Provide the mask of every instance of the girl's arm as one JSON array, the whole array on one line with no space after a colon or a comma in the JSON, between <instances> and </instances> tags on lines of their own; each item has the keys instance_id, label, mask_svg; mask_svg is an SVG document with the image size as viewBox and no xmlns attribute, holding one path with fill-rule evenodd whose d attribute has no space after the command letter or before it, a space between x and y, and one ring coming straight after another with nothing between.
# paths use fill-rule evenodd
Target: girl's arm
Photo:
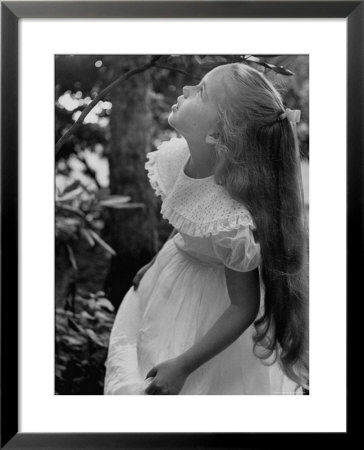
<instances>
[{"instance_id":1,"label":"girl's arm","mask_svg":"<svg viewBox=\"0 0 364 450\"><path fill-rule=\"evenodd\" d=\"M225 273L228 291L231 303L227 309L206 334L193 346L178 357L179 362L187 373L189 374L233 343L253 322L257 315L259 310L260 291L259 288L259 276L258 269L248 272L240 272L234 271L225 267Z\"/></svg>"},{"instance_id":2,"label":"girl's arm","mask_svg":"<svg viewBox=\"0 0 364 450\"><path fill-rule=\"evenodd\" d=\"M181 389L187 377L200 366L222 351L230 345L252 324L258 313L260 300L259 277L258 269L248 272L240 272L234 271L225 267L225 273L228 291L231 302L229 306L211 328L196 344L176 358L165 362L156 366L148 372L147 377L155 376L153 381L146 390L146 394L178 394Z\"/></svg>"}]
</instances>

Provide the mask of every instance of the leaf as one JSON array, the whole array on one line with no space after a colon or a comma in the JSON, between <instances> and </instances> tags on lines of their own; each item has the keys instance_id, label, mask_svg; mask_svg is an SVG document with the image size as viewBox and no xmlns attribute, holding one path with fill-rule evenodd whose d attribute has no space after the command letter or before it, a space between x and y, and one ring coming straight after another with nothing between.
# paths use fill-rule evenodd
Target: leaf
<instances>
[{"instance_id":1,"label":"leaf","mask_svg":"<svg viewBox=\"0 0 364 450\"><path fill-rule=\"evenodd\" d=\"M97 305L99 306L106 309L111 312L114 312L115 309L111 302L108 299L104 298L100 298L99 300L98 298Z\"/></svg>"},{"instance_id":2,"label":"leaf","mask_svg":"<svg viewBox=\"0 0 364 450\"><path fill-rule=\"evenodd\" d=\"M93 311L95 310L97 305L96 306L96 302L93 298L89 299L88 304L88 305L92 312Z\"/></svg>"},{"instance_id":3,"label":"leaf","mask_svg":"<svg viewBox=\"0 0 364 450\"><path fill-rule=\"evenodd\" d=\"M287 69L282 66L277 66L272 64L266 63L264 63L264 66L272 70L277 73L284 75L290 76L294 76L294 73L291 71Z\"/></svg>"},{"instance_id":4,"label":"leaf","mask_svg":"<svg viewBox=\"0 0 364 450\"><path fill-rule=\"evenodd\" d=\"M123 205L117 206L110 206L108 207L112 207L116 209L141 209L145 207L145 204L143 203L127 203Z\"/></svg>"},{"instance_id":5,"label":"leaf","mask_svg":"<svg viewBox=\"0 0 364 450\"><path fill-rule=\"evenodd\" d=\"M57 204L57 208L62 211L65 211L70 212L84 219L85 218L85 214L79 209L72 207L73 206L63 205ZM58 201L57 203L59 203Z\"/></svg>"},{"instance_id":6,"label":"leaf","mask_svg":"<svg viewBox=\"0 0 364 450\"><path fill-rule=\"evenodd\" d=\"M249 54L246 58L246 63L254 63L262 66L277 73L288 76L294 76L295 74L291 71L287 69L282 66L279 66L262 61L258 58L254 56L250 55Z\"/></svg>"},{"instance_id":7,"label":"leaf","mask_svg":"<svg viewBox=\"0 0 364 450\"><path fill-rule=\"evenodd\" d=\"M97 335L95 333L92 329L88 328L86 329L85 330L86 334L93 340L97 341L98 339Z\"/></svg>"},{"instance_id":8,"label":"leaf","mask_svg":"<svg viewBox=\"0 0 364 450\"><path fill-rule=\"evenodd\" d=\"M56 322L56 326L57 334L66 334L68 330L67 327L62 324L61 324L58 322L57 324ZM61 338L59 335L58 340Z\"/></svg>"},{"instance_id":9,"label":"leaf","mask_svg":"<svg viewBox=\"0 0 364 450\"><path fill-rule=\"evenodd\" d=\"M282 55L270 54L259 54L259 57L264 58L272 58L277 57ZM252 55L245 55L248 56L254 56Z\"/></svg>"},{"instance_id":10,"label":"leaf","mask_svg":"<svg viewBox=\"0 0 364 450\"><path fill-rule=\"evenodd\" d=\"M56 369L55 374L57 378L62 378L62 371L63 373L66 369L66 367L62 365L58 365L57 367L56 365Z\"/></svg>"},{"instance_id":11,"label":"leaf","mask_svg":"<svg viewBox=\"0 0 364 450\"><path fill-rule=\"evenodd\" d=\"M77 196L83 192L83 188L81 187L79 187L69 193L63 194L57 198L57 201L60 202L64 202L72 200L77 197Z\"/></svg>"},{"instance_id":12,"label":"leaf","mask_svg":"<svg viewBox=\"0 0 364 450\"><path fill-rule=\"evenodd\" d=\"M74 218L66 217L64 218L62 218L61 222L63 222L63 224L73 228L78 226L79 224L79 220Z\"/></svg>"},{"instance_id":13,"label":"leaf","mask_svg":"<svg viewBox=\"0 0 364 450\"><path fill-rule=\"evenodd\" d=\"M245 60L256 62L260 62L260 58L256 57L252 55L245 55Z\"/></svg>"},{"instance_id":14,"label":"leaf","mask_svg":"<svg viewBox=\"0 0 364 450\"><path fill-rule=\"evenodd\" d=\"M111 255L116 256L116 253L114 249L110 246L94 231L90 229L89 231L92 236L105 250L111 254Z\"/></svg>"},{"instance_id":15,"label":"leaf","mask_svg":"<svg viewBox=\"0 0 364 450\"><path fill-rule=\"evenodd\" d=\"M109 196L102 198L101 198L99 203L103 206L107 206L112 207L115 205L124 204L130 201L131 197L130 196L112 195L113 196Z\"/></svg>"},{"instance_id":16,"label":"leaf","mask_svg":"<svg viewBox=\"0 0 364 450\"><path fill-rule=\"evenodd\" d=\"M95 245L95 241L90 233L88 229L84 228L81 228L81 233L85 238L88 242L91 247L94 247Z\"/></svg>"},{"instance_id":17,"label":"leaf","mask_svg":"<svg viewBox=\"0 0 364 450\"><path fill-rule=\"evenodd\" d=\"M77 332L81 332L83 331L81 327L71 318L68 318L68 324L70 328Z\"/></svg>"},{"instance_id":18,"label":"leaf","mask_svg":"<svg viewBox=\"0 0 364 450\"><path fill-rule=\"evenodd\" d=\"M105 347L105 345L100 341L98 337L93 330L92 330L88 328L85 331L88 336L93 342L102 347Z\"/></svg>"},{"instance_id":19,"label":"leaf","mask_svg":"<svg viewBox=\"0 0 364 450\"><path fill-rule=\"evenodd\" d=\"M75 180L64 189L61 195L63 195L76 189L81 185L81 182L79 180Z\"/></svg>"},{"instance_id":20,"label":"leaf","mask_svg":"<svg viewBox=\"0 0 364 450\"><path fill-rule=\"evenodd\" d=\"M218 56L209 56L211 55L203 56L195 55L195 57L196 61L200 64L218 64L219 62L224 63L222 62L227 62L227 58L226 57Z\"/></svg>"},{"instance_id":21,"label":"leaf","mask_svg":"<svg viewBox=\"0 0 364 450\"><path fill-rule=\"evenodd\" d=\"M67 249L69 258L69 260L74 270L77 270L77 265L73 250L70 246L69 244L66 244Z\"/></svg>"},{"instance_id":22,"label":"leaf","mask_svg":"<svg viewBox=\"0 0 364 450\"><path fill-rule=\"evenodd\" d=\"M145 205L142 203L130 203L131 196L121 196L115 195L113 196L109 196L105 198L101 198L99 202L101 206L110 208L119 209L129 209L144 208Z\"/></svg>"},{"instance_id":23,"label":"leaf","mask_svg":"<svg viewBox=\"0 0 364 450\"><path fill-rule=\"evenodd\" d=\"M102 312L98 311L96 312L95 313L95 317L99 320L106 322L111 322L109 321L113 320L111 317Z\"/></svg>"},{"instance_id":24,"label":"leaf","mask_svg":"<svg viewBox=\"0 0 364 450\"><path fill-rule=\"evenodd\" d=\"M69 345L74 346L80 346L82 345L82 341L76 338L69 336L63 336L63 340L66 341Z\"/></svg>"},{"instance_id":25,"label":"leaf","mask_svg":"<svg viewBox=\"0 0 364 450\"><path fill-rule=\"evenodd\" d=\"M198 55L195 55L194 57L198 64L202 64L203 63L203 59Z\"/></svg>"},{"instance_id":26,"label":"leaf","mask_svg":"<svg viewBox=\"0 0 364 450\"><path fill-rule=\"evenodd\" d=\"M82 311L80 314L80 316L84 319L90 320L94 320L94 317L90 315L87 311Z\"/></svg>"}]
</instances>

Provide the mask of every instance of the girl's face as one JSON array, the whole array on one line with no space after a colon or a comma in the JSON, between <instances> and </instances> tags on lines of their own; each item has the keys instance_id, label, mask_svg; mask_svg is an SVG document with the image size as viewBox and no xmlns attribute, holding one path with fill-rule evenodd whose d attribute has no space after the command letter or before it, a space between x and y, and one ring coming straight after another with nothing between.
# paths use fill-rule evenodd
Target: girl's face
<instances>
[{"instance_id":1,"label":"girl's face","mask_svg":"<svg viewBox=\"0 0 364 450\"><path fill-rule=\"evenodd\" d=\"M220 66L206 74L198 85L194 86L187 86L183 87L183 95L179 96L176 104L172 106L172 111L168 119L169 124L178 131L186 138L206 141L206 137L212 132L217 122L218 116L218 105L221 105L225 97L224 78L226 71L226 67Z\"/></svg>"}]
</instances>

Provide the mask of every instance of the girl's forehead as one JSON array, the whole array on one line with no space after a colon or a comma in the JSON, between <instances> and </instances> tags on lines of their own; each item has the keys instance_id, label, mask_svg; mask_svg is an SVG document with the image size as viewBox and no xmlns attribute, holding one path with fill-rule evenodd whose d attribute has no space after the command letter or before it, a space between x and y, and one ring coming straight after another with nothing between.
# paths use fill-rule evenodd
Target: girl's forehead
<instances>
[{"instance_id":1,"label":"girl's forehead","mask_svg":"<svg viewBox=\"0 0 364 450\"><path fill-rule=\"evenodd\" d=\"M206 74L202 80L205 83L207 91L207 95L217 102L221 102L225 96L226 90L227 77L230 71L228 67L224 66L219 66Z\"/></svg>"}]
</instances>

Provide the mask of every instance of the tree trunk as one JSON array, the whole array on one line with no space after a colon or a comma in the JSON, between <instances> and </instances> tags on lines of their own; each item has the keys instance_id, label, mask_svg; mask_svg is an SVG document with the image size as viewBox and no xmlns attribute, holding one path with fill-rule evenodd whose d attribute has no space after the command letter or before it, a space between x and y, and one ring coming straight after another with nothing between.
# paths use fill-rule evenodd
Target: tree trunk
<instances>
[{"instance_id":1,"label":"tree trunk","mask_svg":"<svg viewBox=\"0 0 364 450\"><path fill-rule=\"evenodd\" d=\"M130 288L132 280L136 272L153 257L156 251L156 218L155 197L149 184L145 168L146 153L151 150L151 138L152 116L149 104L150 72L146 72L135 75L115 89L112 94L112 109L110 119L111 134L109 155L110 177L110 193L116 195L127 195L131 197L131 202L141 202L145 205L143 209L119 210L110 210L106 223L105 230L108 241L118 254L112 258L110 270L105 282L105 291L113 304L117 308L126 292ZM121 56L112 58L112 66L110 72L113 79L130 69L143 64L148 60L146 56Z\"/></svg>"}]
</instances>

